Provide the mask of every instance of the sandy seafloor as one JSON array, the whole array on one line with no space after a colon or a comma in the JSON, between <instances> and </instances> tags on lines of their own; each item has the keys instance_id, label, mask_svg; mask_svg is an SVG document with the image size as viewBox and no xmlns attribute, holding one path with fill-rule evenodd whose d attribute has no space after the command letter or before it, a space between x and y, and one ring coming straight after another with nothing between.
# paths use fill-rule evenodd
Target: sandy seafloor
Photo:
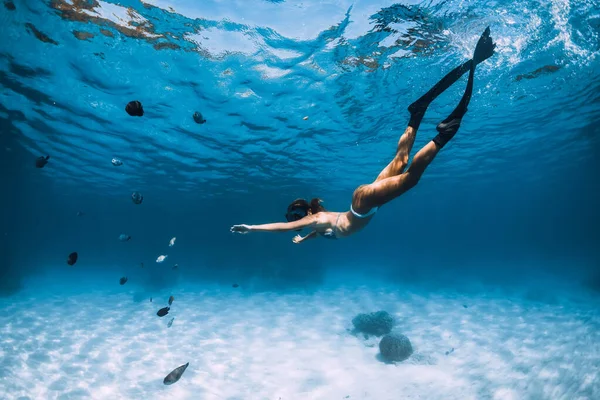
<instances>
[{"instance_id":1,"label":"sandy seafloor","mask_svg":"<svg viewBox=\"0 0 600 400\"><path fill-rule=\"evenodd\" d=\"M49 294L37 294L31 290L0 300L0 398L5 399L320 399L569 399L600 399L600 298L579 293L570 297L543 291L510 291L488 288L464 291L395 286L336 286L329 289L285 294L252 292L243 286L236 289L226 286L181 286L145 297L132 284L111 292L94 291L66 295L57 289L48 289ZM379 360L378 339L350 335L351 320L357 313L386 310L398 320L394 330L409 337L416 352L408 361L390 365ZM167 387L161 381L172 369L187 362L191 363L179 382ZM172 293L176 297L169 315L161 319L155 315ZM175 320L171 328L166 325L173 316Z\"/></svg>"}]
</instances>

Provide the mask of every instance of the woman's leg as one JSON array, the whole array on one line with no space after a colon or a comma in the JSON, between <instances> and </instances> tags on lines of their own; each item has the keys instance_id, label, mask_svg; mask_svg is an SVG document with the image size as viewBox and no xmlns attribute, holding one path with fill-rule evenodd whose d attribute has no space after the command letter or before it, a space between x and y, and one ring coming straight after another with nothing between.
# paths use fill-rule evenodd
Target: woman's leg
<instances>
[{"instance_id":1,"label":"woman's leg","mask_svg":"<svg viewBox=\"0 0 600 400\"><path fill-rule=\"evenodd\" d=\"M395 157L381 172L375 181L377 181L401 174L403 173L408 163L409 156L413 146L417 132L426 110L430 103L453 84L466 72L470 70L473 60L469 60L457 67L447 74L426 93L408 107L411 117L407 128L400 138L398 143Z\"/></svg>"},{"instance_id":2,"label":"woman's leg","mask_svg":"<svg viewBox=\"0 0 600 400\"><path fill-rule=\"evenodd\" d=\"M474 75L476 65L492 56L496 45L490 35L490 30L488 26L477 43L472 60L455 69L438 83L427 93L409 107L411 114L411 121L407 130L409 140L411 132L413 142L406 140L411 148L414 141L414 135L430 102L460 77L460 70L468 65L469 76L466 90L459 104L449 116L437 126L438 135L416 154L411 165L405 173L401 173L406 165L405 164L399 174L385 176L371 184L362 186L355 190L353 197L353 207L356 212L364 213L374 207L380 206L394 199L416 185L427 167L433 160L437 154L454 136L459 129L462 118L465 114L472 94Z\"/></svg>"},{"instance_id":3,"label":"woman's leg","mask_svg":"<svg viewBox=\"0 0 600 400\"><path fill-rule=\"evenodd\" d=\"M471 64L467 87L463 96L458 105L450 115L437 126L438 134L435 138L422 148L415 156L410 166L406 172L399 175L389 177L376 181L369 185L362 186L359 190L355 191L353 202L356 206L355 211L360 212L367 211L373 207L380 206L390 201L404 193L416 185L427 167L433 160L441 148L443 148L454 136L458 130L463 117L465 114L472 95L475 66L475 64Z\"/></svg>"}]
</instances>

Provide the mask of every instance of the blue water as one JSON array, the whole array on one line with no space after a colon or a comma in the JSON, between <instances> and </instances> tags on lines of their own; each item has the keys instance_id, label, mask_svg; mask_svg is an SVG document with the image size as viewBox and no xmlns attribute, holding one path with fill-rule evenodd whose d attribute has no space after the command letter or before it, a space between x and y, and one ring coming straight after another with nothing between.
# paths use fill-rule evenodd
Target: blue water
<instances>
[{"instance_id":1,"label":"blue water","mask_svg":"<svg viewBox=\"0 0 600 400\"><path fill-rule=\"evenodd\" d=\"M529 301L549 302L574 318L582 313L593 319L579 339L595 342L600 315L561 307L562 301L576 297L593 310L600 288L600 39L600 3L596 1L411 1L287 0L190 1L3 0L0 6L0 162L2 166L2 229L0 293L6 306L22 300L32 307L49 296L115 295L134 309L148 298L194 287L228 290L237 282L248 296L288 296L364 286L362 290L409 285L417 294L518 291ZM372 182L392 157L410 116L406 108L451 69L471 57L478 36L488 24L497 45L496 54L477 68L473 98L457 136L440 152L415 188L382 208L365 230L339 241L317 240L295 246L292 233L232 235L230 225L282 221L289 203L299 197L324 199L327 210L346 211L356 186ZM597 351L590 361L594 367L563 391L553 392L527 386L516 391L517 398L592 398L600 392ZM430 105L414 145L413 154L436 135L435 126L453 110L466 86L465 77ZM90 394L67 391L31 392L13 387L11 396L84 398ZM140 118L126 115L125 104L139 99L146 113ZM369 299L353 312L371 312L382 307ZM511 398L483 388L474 398ZM303 397L290 389L286 398L333 398L321 392ZM113 398L133 398L143 393L114 390ZM130 197L135 190L143 193L144 203L135 206ZM44 169L35 168L36 157L51 155ZM77 250L78 264L69 268L65 258ZM208 122L199 126L191 116L199 110ZM119 168L110 163L115 156L124 162ZM154 262L159 255L169 255L163 264ZM131 241L120 242L119 234L131 235ZM128 276L127 285L118 285L120 276ZM20 316L15 308L12 323L18 324ZM168 247L170 238L177 237L176 246Z\"/></svg>"}]
</instances>

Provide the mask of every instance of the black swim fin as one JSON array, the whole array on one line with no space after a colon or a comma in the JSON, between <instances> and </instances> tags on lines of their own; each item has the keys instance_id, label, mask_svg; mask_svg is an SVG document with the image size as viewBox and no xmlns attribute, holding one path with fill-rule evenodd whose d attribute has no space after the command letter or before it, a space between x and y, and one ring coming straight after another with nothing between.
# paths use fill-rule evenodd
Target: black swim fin
<instances>
[{"instance_id":1,"label":"black swim fin","mask_svg":"<svg viewBox=\"0 0 600 400\"><path fill-rule=\"evenodd\" d=\"M472 94L474 79L475 68L477 64L485 60L493 55L496 46L490 36L490 29L487 27L478 42L474 52L473 61L471 64L467 86L460 102L450 115L436 127L439 133L433 140L440 148L444 147L454 136L458 130L463 117L466 114Z\"/></svg>"},{"instance_id":2,"label":"black swim fin","mask_svg":"<svg viewBox=\"0 0 600 400\"><path fill-rule=\"evenodd\" d=\"M418 130L418 128L425 112L430 103L458 80L463 75L473 67L484 61L493 55L496 45L490 35L489 25L484 31L477 44L474 53L473 59L467 61L454 69L447 74L426 93L408 107L408 111L412 114L408 125Z\"/></svg>"},{"instance_id":3,"label":"black swim fin","mask_svg":"<svg viewBox=\"0 0 600 400\"><path fill-rule=\"evenodd\" d=\"M431 102L461 78L463 74L469 71L473 62L471 59L461 65L455 68L447 74L426 93L408 107L411 116L408 126L418 129L427 108Z\"/></svg>"},{"instance_id":4,"label":"black swim fin","mask_svg":"<svg viewBox=\"0 0 600 400\"><path fill-rule=\"evenodd\" d=\"M476 48L474 52L473 59L476 65L484 61L492 56L497 45L493 41L493 40L490 36L490 30L489 26L488 26L478 41Z\"/></svg>"}]
</instances>

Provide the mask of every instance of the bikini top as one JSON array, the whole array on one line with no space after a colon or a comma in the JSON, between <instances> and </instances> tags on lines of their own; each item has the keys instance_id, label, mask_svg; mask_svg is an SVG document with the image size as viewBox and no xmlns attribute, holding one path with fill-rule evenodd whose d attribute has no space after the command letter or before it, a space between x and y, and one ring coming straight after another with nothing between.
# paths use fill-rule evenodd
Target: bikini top
<instances>
[{"instance_id":1,"label":"bikini top","mask_svg":"<svg viewBox=\"0 0 600 400\"><path fill-rule=\"evenodd\" d=\"M323 232L318 232L319 234L325 238L330 239L337 239L337 228L339 219L342 213L338 213L338 216L334 225L332 228L327 230Z\"/></svg>"}]
</instances>

